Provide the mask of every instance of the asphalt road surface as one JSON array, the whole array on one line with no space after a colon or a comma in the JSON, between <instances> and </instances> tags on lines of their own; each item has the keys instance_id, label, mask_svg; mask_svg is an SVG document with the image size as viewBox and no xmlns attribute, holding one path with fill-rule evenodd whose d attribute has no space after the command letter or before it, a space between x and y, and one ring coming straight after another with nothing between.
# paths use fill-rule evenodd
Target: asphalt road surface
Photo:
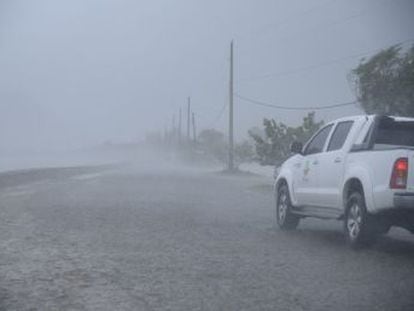
<instances>
[{"instance_id":1,"label":"asphalt road surface","mask_svg":"<svg viewBox=\"0 0 414 311\"><path fill-rule=\"evenodd\" d=\"M0 310L257 310L414 310L414 237L396 229L370 249L356 252L349 249L344 243L340 223L306 220L301 223L297 231L286 233L273 228L274 203L269 180L256 176L229 176L207 171L169 169L145 170L124 167L119 169L103 170L81 168L73 169L25 172L26 178L19 173L0 174Z\"/></svg>"}]
</instances>

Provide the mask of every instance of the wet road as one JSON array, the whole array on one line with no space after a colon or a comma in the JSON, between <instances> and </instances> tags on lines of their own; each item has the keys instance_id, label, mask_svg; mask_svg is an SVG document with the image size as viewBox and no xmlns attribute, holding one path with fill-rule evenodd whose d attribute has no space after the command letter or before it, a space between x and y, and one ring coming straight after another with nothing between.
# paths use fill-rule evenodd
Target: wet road
<instances>
[{"instance_id":1,"label":"wet road","mask_svg":"<svg viewBox=\"0 0 414 311\"><path fill-rule=\"evenodd\" d=\"M273 228L273 197L267 180L261 177L245 176L230 177L211 172L186 170L172 170L145 171L129 168L101 172L91 171L56 174L51 178L30 179L30 184L16 182L0 188L0 310L277 310L414 310L414 237L397 230L380 240L372 249L357 252L349 250L342 239L340 223L304 220L295 232L285 233Z\"/></svg>"}]
</instances>

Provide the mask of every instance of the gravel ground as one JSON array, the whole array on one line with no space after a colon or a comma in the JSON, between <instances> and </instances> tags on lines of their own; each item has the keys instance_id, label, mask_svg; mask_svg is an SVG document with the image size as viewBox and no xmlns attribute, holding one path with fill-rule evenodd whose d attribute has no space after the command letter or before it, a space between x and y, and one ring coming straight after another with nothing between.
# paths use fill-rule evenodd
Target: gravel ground
<instances>
[{"instance_id":1,"label":"gravel ground","mask_svg":"<svg viewBox=\"0 0 414 311\"><path fill-rule=\"evenodd\" d=\"M267 179L257 176L242 175L234 177L210 172L171 169L154 171L123 168L100 173L77 172L82 175L55 174L52 179L27 179L32 183L7 184L0 189L0 310L247 310L414 310L414 237L396 229L371 249L357 252L349 250L342 239L340 223L305 220L295 232L285 233L273 228L273 197Z\"/></svg>"}]
</instances>

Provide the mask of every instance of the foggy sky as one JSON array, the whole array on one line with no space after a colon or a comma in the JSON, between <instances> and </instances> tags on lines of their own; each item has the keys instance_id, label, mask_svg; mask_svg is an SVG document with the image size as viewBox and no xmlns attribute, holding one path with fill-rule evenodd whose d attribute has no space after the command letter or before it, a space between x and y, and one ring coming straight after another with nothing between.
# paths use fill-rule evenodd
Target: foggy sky
<instances>
[{"instance_id":1,"label":"foggy sky","mask_svg":"<svg viewBox=\"0 0 414 311\"><path fill-rule=\"evenodd\" d=\"M85 147L110 140L126 142L140 140L148 130L161 130L170 125L172 116L180 106L185 106L187 96L191 96L199 128L215 127L226 132L227 113L217 120L220 110L227 101L229 41L235 39L235 91L245 96L282 105L299 106L322 106L354 100L354 95L347 82L347 74L358 64L360 57L352 58L333 64L291 74L260 78L264 75L290 72L305 67L385 47L414 37L414 0L263 0L259 1L221 0L196 1L192 0L135 1L127 0L0 0L0 151L20 151ZM263 117L273 117L280 121L297 125L306 112L301 113L275 110L251 105L235 99L235 126L238 139L243 138L250 127L260 125ZM358 108L349 107L316 113L318 118L328 120L346 115L362 113Z\"/></svg>"}]
</instances>

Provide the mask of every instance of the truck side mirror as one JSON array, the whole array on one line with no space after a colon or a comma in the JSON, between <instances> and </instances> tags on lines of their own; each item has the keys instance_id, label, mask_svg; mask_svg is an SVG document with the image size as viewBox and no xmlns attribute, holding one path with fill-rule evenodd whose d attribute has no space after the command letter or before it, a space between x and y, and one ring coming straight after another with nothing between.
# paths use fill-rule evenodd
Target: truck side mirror
<instances>
[{"instance_id":1,"label":"truck side mirror","mask_svg":"<svg viewBox=\"0 0 414 311\"><path fill-rule=\"evenodd\" d=\"M301 154L302 152L303 146L301 142L295 141L291 144L290 149L290 151L295 154Z\"/></svg>"}]
</instances>

